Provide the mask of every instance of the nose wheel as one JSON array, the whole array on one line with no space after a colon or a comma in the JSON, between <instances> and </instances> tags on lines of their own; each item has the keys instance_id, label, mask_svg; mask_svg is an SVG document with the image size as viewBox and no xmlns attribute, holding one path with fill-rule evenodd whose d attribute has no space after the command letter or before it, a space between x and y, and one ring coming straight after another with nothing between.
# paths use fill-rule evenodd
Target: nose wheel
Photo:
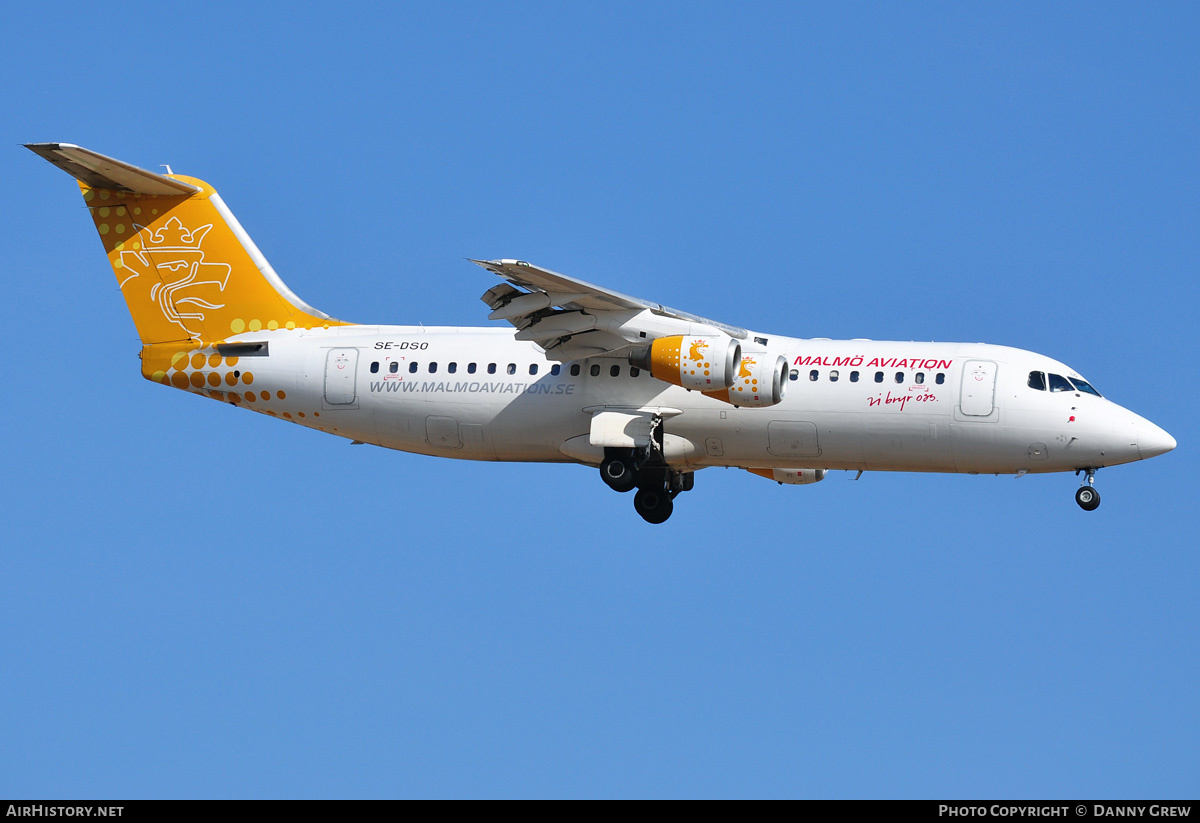
<instances>
[{"instance_id":1,"label":"nose wheel","mask_svg":"<svg viewBox=\"0 0 1200 823\"><path fill-rule=\"evenodd\" d=\"M1086 482L1077 491L1075 495L1075 499L1078 505L1085 511L1093 511L1099 507L1100 503L1100 497L1099 493L1093 486L1095 470L1091 469L1086 470Z\"/></svg>"}]
</instances>

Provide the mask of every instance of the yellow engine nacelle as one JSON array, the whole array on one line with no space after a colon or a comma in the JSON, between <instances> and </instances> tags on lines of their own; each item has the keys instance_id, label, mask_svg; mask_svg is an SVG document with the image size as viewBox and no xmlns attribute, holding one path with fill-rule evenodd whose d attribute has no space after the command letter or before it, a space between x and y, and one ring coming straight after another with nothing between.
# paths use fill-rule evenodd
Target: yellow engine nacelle
<instances>
[{"instance_id":1,"label":"yellow engine nacelle","mask_svg":"<svg viewBox=\"0 0 1200 823\"><path fill-rule=\"evenodd\" d=\"M788 381L788 367L786 359L781 355L772 358L764 352L752 352L741 354L733 384L726 390L706 393L713 397L736 406L753 407L764 407L776 405L782 401Z\"/></svg>"},{"instance_id":2,"label":"yellow engine nacelle","mask_svg":"<svg viewBox=\"0 0 1200 823\"><path fill-rule=\"evenodd\" d=\"M655 339L650 345L634 353L629 359L632 365L650 372L655 378L682 387L707 393L727 389L733 384L741 357L741 348L738 342L727 336L716 334L703 336L677 335Z\"/></svg>"}]
</instances>

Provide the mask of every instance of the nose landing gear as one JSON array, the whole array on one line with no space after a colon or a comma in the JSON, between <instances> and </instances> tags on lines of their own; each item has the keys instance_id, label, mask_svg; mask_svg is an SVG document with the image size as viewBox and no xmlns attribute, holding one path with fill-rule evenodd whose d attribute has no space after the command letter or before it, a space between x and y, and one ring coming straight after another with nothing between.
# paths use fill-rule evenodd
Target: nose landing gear
<instances>
[{"instance_id":1,"label":"nose landing gear","mask_svg":"<svg viewBox=\"0 0 1200 823\"><path fill-rule=\"evenodd\" d=\"M1086 482L1077 491L1075 495L1075 499L1078 505L1085 511L1094 511L1100 504L1100 496L1097 490L1093 486L1095 469L1083 469L1076 472L1077 476L1080 471L1086 472Z\"/></svg>"}]
</instances>

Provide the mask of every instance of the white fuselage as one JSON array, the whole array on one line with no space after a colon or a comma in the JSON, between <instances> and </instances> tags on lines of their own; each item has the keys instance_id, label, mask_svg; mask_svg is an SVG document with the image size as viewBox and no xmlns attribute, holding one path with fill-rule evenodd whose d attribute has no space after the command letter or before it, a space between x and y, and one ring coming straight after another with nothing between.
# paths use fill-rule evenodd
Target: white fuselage
<instances>
[{"instance_id":1,"label":"white fuselage","mask_svg":"<svg viewBox=\"0 0 1200 823\"><path fill-rule=\"evenodd\" d=\"M756 337L771 355L783 354L791 371L783 402L767 408L742 408L663 382L617 358L599 357L558 364L533 344L515 340L511 329L390 326L248 332L230 341L265 341L268 355L240 357L239 370L253 373L253 383L240 386L246 407L352 439L404 451L474 460L601 463L605 452L588 439L594 414L608 410L648 411L662 418L666 462L684 471L710 466L992 473L1052 472L1109 466L1153 456L1174 447L1174 440L1154 424L1102 397L1075 390L1039 390L1029 386L1030 371L1079 378L1067 365L1028 351L987 344L915 343Z\"/></svg>"}]
</instances>

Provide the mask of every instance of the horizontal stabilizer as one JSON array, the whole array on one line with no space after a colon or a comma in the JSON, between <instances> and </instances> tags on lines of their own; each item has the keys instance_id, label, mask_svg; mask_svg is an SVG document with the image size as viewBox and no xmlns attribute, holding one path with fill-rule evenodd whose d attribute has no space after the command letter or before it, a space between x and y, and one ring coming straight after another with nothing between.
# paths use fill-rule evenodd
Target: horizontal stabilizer
<instances>
[{"instance_id":1,"label":"horizontal stabilizer","mask_svg":"<svg viewBox=\"0 0 1200 823\"><path fill-rule=\"evenodd\" d=\"M136 167L118 160L96 153L72 144L62 143L33 143L24 145L29 149L91 188L104 189L147 195L170 196L188 195L201 191L198 187Z\"/></svg>"}]
</instances>

